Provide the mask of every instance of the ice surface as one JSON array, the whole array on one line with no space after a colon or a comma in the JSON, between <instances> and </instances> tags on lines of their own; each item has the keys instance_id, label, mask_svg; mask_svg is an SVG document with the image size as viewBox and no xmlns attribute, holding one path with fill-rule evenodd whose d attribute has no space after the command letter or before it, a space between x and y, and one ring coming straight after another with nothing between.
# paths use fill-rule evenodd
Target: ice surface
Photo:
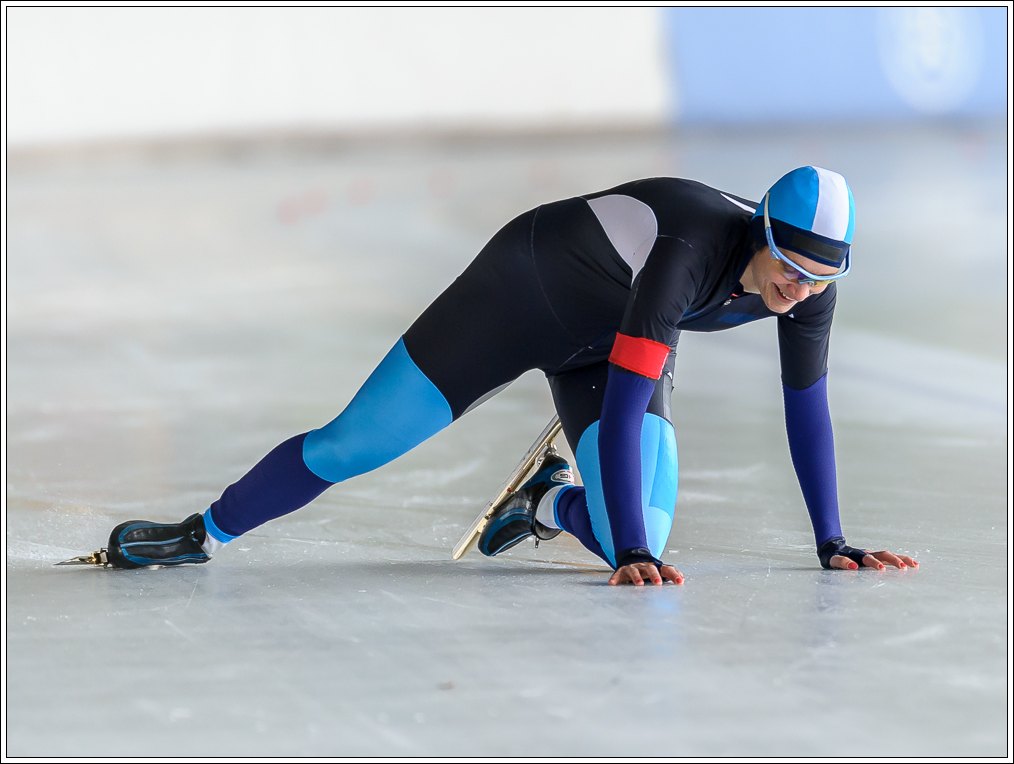
<instances>
[{"instance_id":1,"label":"ice surface","mask_svg":"<svg viewBox=\"0 0 1014 764\"><path fill-rule=\"evenodd\" d=\"M736 133L436 144L352 145L245 153L111 154L12 163L8 183L6 586L6 754L17 756L1007 756L1009 657L1004 139L1002 126L929 129L901 126L874 132ZM53 567L51 563L99 547L115 523L138 517L172 520L202 509L278 441L331 420L405 328L503 222L535 204L649 175L681 175L755 198L784 170L806 162L831 167L850 177L859 204L856 267L841 290L829 379L845 530L855 544L906 551L922 561L919 571L824 572L819 568L785 444L773 322L681 340L674 408L680 448L680 501L667 556L688 576L685 587L610 588L605 567L567 536L490 561L474 553L453 564L450 548L552 413L545 382L532 373L406 457L328 492L312 506L247 534L206 566L129 572Z\"/></svg>"}]
</instances>

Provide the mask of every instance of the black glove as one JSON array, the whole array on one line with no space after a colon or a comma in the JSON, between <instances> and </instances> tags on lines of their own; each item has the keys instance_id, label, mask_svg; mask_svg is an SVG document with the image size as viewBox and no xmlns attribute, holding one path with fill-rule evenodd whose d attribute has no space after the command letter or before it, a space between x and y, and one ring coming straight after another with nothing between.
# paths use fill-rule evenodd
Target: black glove
<instances>
[{"instance_id":1,"label":"black glove","mask_svg":"<svg viewBox=\"0 0 1014 764\"><path fill-rule=\"evenodd\" d=\"M831 569L830 561L833 556L838 555L844 556L855 562L861 567L863 567L863 559L867 554L866 550L852 547L847 545L843 537L833 537L825 542L818 548L817 553L821 566L826 569Z\"/></svg>"},{"instance_id":2,"label":"black glove","mask_svg":"<svg viewBox=\"0 0 1014 764\"><path fill-rule=\"evenodd\" d=\"M667 564L652 555L649 549L643 548L633 548L624 551L621 555L618 555L616 568L636 563L653 563L657 569Z\"/></svg>"}]
</instances>

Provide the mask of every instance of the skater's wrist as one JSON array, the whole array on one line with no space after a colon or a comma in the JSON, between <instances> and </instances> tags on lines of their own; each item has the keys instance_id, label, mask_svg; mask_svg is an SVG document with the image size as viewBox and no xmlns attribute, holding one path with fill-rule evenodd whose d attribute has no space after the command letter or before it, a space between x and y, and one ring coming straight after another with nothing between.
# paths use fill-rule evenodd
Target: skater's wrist
<instances>
[{"instance_id":1,"label":"skater's wrist","mask_svg":"<svg viewBox=\"0 0 1014 764\"><path fill-rule=\"evenodd\" d=\"M867 554L866 550L852 547L846 544L844 537L838 536L827 540L817 548L817 555L822 567L826 569L831 569L831 560L834 556L839 555L853 561L861 568L864 564L864 559Z\"/></svg>"},{"instance_id":2,"label":"skater's wrist","mask_svg":"<svg viewBox=\"0 0 1014 764\"><path fill-rule=\"evenodd\" d=\"M665 564L659 559L652 555L649 549L642 547L635 547L624 551L617 555L616 560L616 569L629 565L637 563L653 563L656 567L660 567Z\"/></svg>"}]
</instances>

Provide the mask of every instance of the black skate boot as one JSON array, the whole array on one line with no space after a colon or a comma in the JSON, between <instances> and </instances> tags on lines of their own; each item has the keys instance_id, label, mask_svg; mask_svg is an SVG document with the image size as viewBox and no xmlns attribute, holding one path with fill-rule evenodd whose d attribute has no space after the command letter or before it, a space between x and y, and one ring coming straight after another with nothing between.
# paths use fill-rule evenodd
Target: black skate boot
<instances>
[{"instance_id":1,"label":"black skate boot","mask_svg":"<svg viewBox=\"0 0 1014 764\"><path fill-rule=\"evenodd\" d=\"M479 537L478 548L485 556L494 556L516 545L533 534L537 541L551 539L560 534L560 529L546 527L534 517L541 498L553 487L574 484L573 475L569 463L554 450L550 450L533 476L518 489L493 509L491 519Z\"/></svg>"},{"instance_id":2,"label":"black skate boot","mask_svg":"<svg viewBox=\"0 0 1014 764\"><path fill-rule=\"evenodd\" d=\"M148 566L169 566L190 563L205 563L211 558L201 546L207 536L202 514L194 514L178 524L161 524L145 521L129 521L116 526L111 533L106 551L108 565L120 568L136 568Z\"/></svg>"}]
</instances>

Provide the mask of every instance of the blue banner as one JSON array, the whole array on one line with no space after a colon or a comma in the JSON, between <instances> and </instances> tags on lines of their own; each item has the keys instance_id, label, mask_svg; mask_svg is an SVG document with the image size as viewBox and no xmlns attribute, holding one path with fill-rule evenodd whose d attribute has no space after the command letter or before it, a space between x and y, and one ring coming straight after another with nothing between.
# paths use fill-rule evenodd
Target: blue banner
<instances>
[{"instance_id":1,"label":"blue banner","mask_svg":"<svg viewBox=\"0 0 1014 764\"><path fill-rule=\"evenodd\" d=\"M737 7L690 7L664 9L663 17L677 122L780 122L891 119L958 116L970 117L999 116L1007 111L1007 78L1010 68L1006 35L1007 7Z\"/></svg>"}]
</instances>

